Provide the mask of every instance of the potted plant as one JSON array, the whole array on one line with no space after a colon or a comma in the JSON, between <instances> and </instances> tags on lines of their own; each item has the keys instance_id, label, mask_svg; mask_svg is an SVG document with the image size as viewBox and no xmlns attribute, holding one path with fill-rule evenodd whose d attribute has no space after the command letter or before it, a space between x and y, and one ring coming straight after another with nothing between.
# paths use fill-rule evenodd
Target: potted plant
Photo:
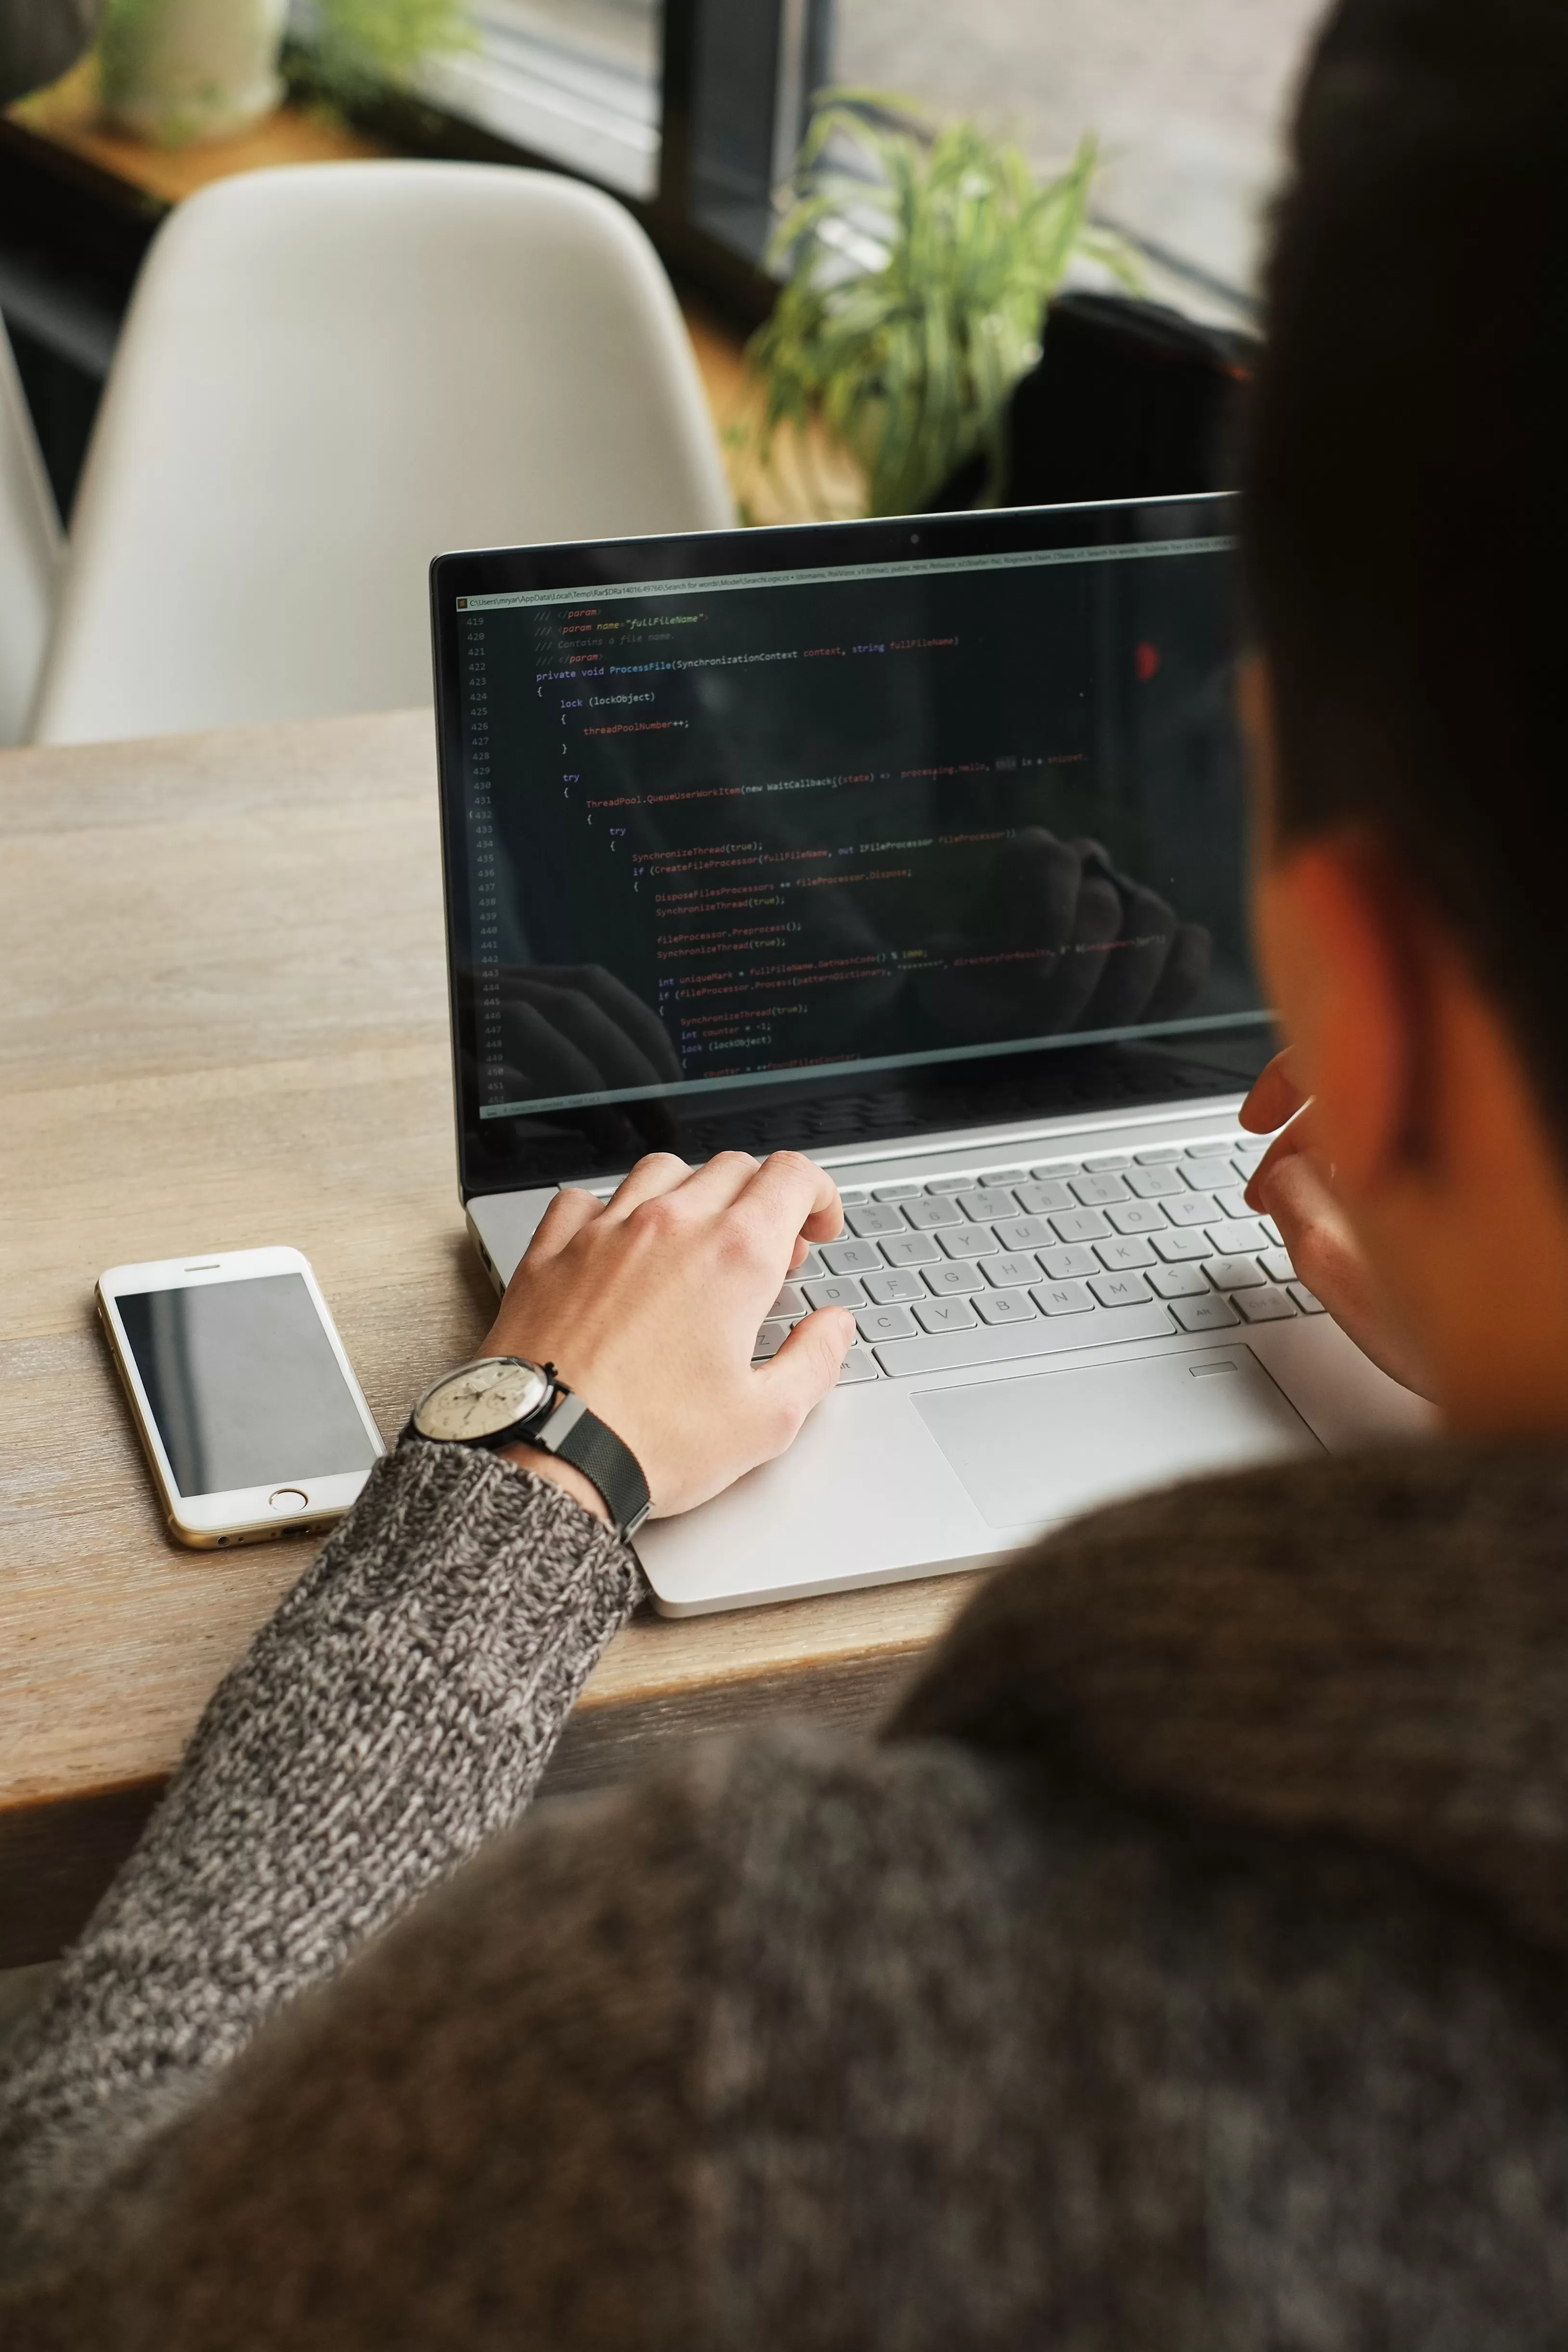
<instances>
[{"instance_id":1,"label":"potted plant","mask_svg":"<svg viewBox=\"0 0 1568 2352\"><path fill-rule=\"evenodd\" d=\"M980 454L993 501L1001 483L1006 405L1015 383L1037 361L1044 308L1078 257L1094 259L1131 288L1140 281L1128 247L1089 217L1098 158L1093 135L1085 135L1065 173L1039 180L1021 150L965 120L940 126L909 102L872 91L826 92L785 194L770 257L788 272L772 316L748 344L748 363L760 394L754 453L765 470L786 427L807 462L814 436L825 433L854 459L865 480L865 510L876 516L920 512L951 474Z\"/></svg>"},{"instance_id":2,"label":"potted plant","mask_svg":"<svg viewBox=\"0 0 1568 2352\"><path fill-rule=\"evenodd\" d=\"M284 92L279 64L289 0L109 0L99 46L100 102L109 118L134 134L163 145L234 136L276 108ZM312 89L331 100L346 103L410 82L425 57L463 46L469 37L458 0L314 0L308 26Z\"/></svg>"}]
</instances>

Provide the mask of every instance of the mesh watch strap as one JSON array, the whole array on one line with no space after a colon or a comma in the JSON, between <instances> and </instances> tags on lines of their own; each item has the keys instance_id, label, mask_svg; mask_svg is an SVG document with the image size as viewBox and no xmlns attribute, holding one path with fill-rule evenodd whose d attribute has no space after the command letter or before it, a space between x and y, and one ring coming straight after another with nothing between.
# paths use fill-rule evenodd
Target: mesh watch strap
<instances>
[{"instance_id":1,"label":"mesh watch strap","mask_svg":"<svg viewBox=\"0 0 1568 2352\"><path fill-rule=\"evenodd\" d=\"M571 1391L563 1387L557 1391L558 1402L541 1428L528 1441L580 1471L600 1493L622 1538L630 1538L647 1517L650 1505L649 1490L639 1465L626 1445Z\"/></svg>"}]
</instances>

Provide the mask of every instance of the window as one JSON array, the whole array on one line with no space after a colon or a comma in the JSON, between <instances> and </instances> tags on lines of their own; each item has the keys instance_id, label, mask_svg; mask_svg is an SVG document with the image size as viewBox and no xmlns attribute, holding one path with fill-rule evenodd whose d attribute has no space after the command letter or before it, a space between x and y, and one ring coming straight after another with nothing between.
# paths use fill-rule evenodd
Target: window
<instances>
[{"instance_id":1,"label":"window","mask_svg":"<svg viewBox=\"0 0 1568 2352\"><path fill-rule=\"evenodd\" d=\"M426 89L443 109L524 150L602 182L637 203L689 259L755 266L768 240L771 190L787 170L816 89L831 80L909 95L943 113L972 112L1016 133L1042 164L1064 159L1085 128L1099 133L1105 163L1098 210L1143 247L1152 291L1204 313L1245 315L1255 289L1261 216L1279 169L1279 132L1321 0L470 0L481 44L476 51L430 68Z\"/></svg>"},{"instance_id":2,"label":"window","mask_svg":"<svg viewBox=\"0 0 1568 2352\"><path fill-rule=\"evenodd\" d=\"M1064 159L1086 128L1099 133L1105 166L1097 210L1143 246L1159 276L1184 281L1198 308L1205 294L1239 307L1255 290L1261 214L1278 173L1280 132L1308 37L1323 10L1318 0L837 0L832 71L841 81L900 90L945 113L973 112L1009 125L1041 161Z\"/></svg>"}]
</instances>

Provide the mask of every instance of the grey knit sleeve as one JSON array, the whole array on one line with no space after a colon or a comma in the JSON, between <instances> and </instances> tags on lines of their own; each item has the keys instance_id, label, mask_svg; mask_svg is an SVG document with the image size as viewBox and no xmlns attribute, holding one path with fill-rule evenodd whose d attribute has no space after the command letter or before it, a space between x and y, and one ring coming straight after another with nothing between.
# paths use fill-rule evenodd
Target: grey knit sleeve
<instances>
[{"instance_id":1,"label":"grey knit sleeve","mask_svg":"<svg viewBox=\"0 0 1568 2352\"><path fill-rule=\"evenodd\" d=\"M169 1791L66 1962L51 1998L13 2044L0 2084L0 2248L19 2258L35 2222L58 2222L146 2133L187 2105L281 2004L338 1969L362 1945L523 1811L587 1673L646 1590L631 1549L558 1488L486 1454L408 1441L374 1469L358 1505L213 1697Z\"/></svg>"}]
</instances>

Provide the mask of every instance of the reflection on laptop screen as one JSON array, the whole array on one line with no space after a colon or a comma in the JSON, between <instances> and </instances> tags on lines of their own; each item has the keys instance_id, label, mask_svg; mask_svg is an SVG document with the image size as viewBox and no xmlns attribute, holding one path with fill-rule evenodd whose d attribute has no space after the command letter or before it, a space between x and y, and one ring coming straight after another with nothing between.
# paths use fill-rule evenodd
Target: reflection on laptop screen
<instances>
[{"instance_id":1,"label":"reflection on laptop screen","mask_svg":"<svg viewBox=\"0 0 1568 2352\"><path fill-rule=\"evenodd\" d=\"M701 577L469 593L456 614L464 750L473 1085L481 1122L556 1115L856 1073L862 1077L1072 1045L1262 1028L1245 925L1243 788L1234 724L1234 585L1228 541L1199 507L1179 511L1209 530ZM1168 531L1173 517L1156 507L1142 520Z\"/></svg>"}]
</instances>

